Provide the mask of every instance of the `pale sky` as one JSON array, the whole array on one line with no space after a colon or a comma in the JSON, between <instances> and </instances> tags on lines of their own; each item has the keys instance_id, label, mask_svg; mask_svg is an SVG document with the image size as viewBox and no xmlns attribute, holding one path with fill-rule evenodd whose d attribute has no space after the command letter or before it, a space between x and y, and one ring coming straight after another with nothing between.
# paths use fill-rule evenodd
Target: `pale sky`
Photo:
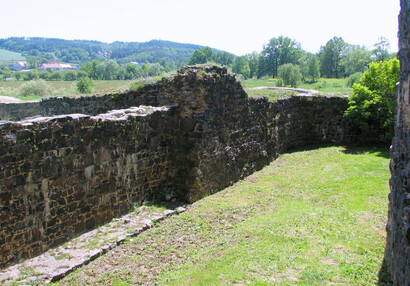
<instances>
[{"instance_id":1,"label":"pale sky","mask_svg":"<svg viewBox=\"0 0 410 286\"><path fill-rule=\"evenodd\" d=\"M96 40L109 43L114 41L141 42L157 39L208 46L240 55L255 51L259 52L270 39L281 35L289 37L300 42L303 49L315 53L329 40L335 36L342 37L346 42L371 48L382 35L390 41L390 52L396 52L398 48L397 32L398 28L399 0L224 0L72 0L68 1L52 0L0 0L0 38L16 37L48 37L68 39Z\"/></svg>"}]
</instances>

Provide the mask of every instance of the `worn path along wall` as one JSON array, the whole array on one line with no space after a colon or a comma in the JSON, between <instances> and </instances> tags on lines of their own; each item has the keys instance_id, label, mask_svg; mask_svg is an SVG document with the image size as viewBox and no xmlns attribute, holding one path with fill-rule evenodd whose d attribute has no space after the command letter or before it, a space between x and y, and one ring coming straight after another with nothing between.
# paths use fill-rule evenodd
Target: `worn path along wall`
<instances>
[{"instance_id":1,"label":"worn path along wall","mask_svg":"<svg viewBox=\"0 0 410 286\"><path fill-rule=\"evenodd\" d=\"M98 225L127 212L146 199L174 198L192 202L207 194L216 192L261 168L287 149L317 143L338 143L351 141L354 131L342 115L348 104L345 98L298 96L271 103L266 98L249 99L239 82L222 67L185 67L175 76L132 92L96 97L73 99L50 99L30 105L9 104L0 106L2 119L22 119L17 111L24 106L24 116L43 116L21 121L1 121L0 126L0 253L1 267L38 254Z\"/></svg>"},{"instance_id":2,"label":"worn path along wall","mask_svg":"<svg viewBox=\"0 0 410 286\"><path fill-rule=\"evenodd\" d=\"M410 61L410 1L406 0L402 0L401 4L399 40L399 51L398 56L401 66L401 71L400 82L398 90L396 113L395 135L392 146L390 167L392 176L390 182L391 191L389 195L389 208L387 230L387 243L385 253L385 257L388 270L393 280L395 285L410 285L410 178L410 166L409 162L410 154Z\"/></svg>"}]
</instances>

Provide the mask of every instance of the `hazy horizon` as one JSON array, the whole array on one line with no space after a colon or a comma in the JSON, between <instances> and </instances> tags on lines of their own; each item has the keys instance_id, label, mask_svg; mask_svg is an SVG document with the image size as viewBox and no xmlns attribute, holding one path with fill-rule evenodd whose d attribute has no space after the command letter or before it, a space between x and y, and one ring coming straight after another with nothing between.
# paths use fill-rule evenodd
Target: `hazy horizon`
<instances>
[{"instance_id":1,"label":"hazy horizon","mask_svg":"<svg viewBox=\"0 0 410 286\"><path fill-rule=\"evenodd\" d=\"M333 36L341 37L348 43L372 48L381 36L389 40L391 52L396 52L398 48L397 32L398 28L399 1L385 0L338 1L334 0L313 0L309 1L295 0L291 2L259 0L249 1L240 0L234 1L230 0L222 1L210 0L206 2L182 0L133 1L129 0L118 0L114 2L107 0L98 1L94 0L84 1L75 0L64 3L59 1L45 0L32 1L28 0L3 0L3 10L0 25L7 28L0 32L0 38L19 37L39 37L98 41L106 43L119 42L146 42L156 39L173 42L207 46L239 55L243 55L254 51L259 52L270 39L281 35L289 37L301 43L302 49L316 54Z\"/></svg>"}]
</instances>

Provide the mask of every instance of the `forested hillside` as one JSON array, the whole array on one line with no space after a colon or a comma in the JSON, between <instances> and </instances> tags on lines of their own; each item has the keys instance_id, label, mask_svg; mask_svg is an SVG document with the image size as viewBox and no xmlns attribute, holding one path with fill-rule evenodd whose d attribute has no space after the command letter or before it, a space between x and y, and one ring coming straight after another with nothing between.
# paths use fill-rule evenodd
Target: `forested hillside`
<instances>
[{"instance_id":1,"label":"forested hillside","mask_svg":"<svg viewBox=\"0 0 410 286\"><path fill-rule=\"evenodd\" d=\"M160 40L154 40L142 43L136 42L115 42L110 44L96 41L78 40L68 40L48 38L15 38L0 39L0 49L21 53L27 57L28 61L35 61L39 64L52 60L56 60L68 63L81 64L95 60L103 61L109 59L113 59L119 64L127 63L131 61L141 63L160 63L162 66L174 69L187 63L195 50L202 47L198 45L186 44Z\"/></svg>"}]
</instances>

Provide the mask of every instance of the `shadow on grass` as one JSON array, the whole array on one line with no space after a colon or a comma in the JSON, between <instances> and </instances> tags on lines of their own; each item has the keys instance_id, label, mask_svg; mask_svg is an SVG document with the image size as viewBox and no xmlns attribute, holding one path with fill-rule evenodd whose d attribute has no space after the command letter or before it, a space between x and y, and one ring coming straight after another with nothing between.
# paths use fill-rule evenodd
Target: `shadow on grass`
<instances>
[{"instance_id":1,"label":"shadow on grass","mask_svg":"<svg viewBox=\"0 0 410 286\"><path fill-rule=\"evenodd\" d=\"M344 148L343 152L346 154L359 155L367 153L371 153L379 157L389 159L390 157L389 146L383 145L366 146L354 145L344 145L324 144L313 144L313 145L291 148L283 153L291 153L301 151L307 151L314 150L320 148L335 147L340 146Z\"/></svg>"},{"instance_id":2,"label":"shadow on grass","mask_svg":"<svg viewBox=\"0 0 410 286\"><path fill-rule=\"evenodd\" d=\"M344 146L345 150L343 152L346 154L358 155L366 153L373 153L374 155L388 159L390 158L389 147L384 145L370 146L361 146L347 145L349 146Z\"/></svg>"}]
</instances>

